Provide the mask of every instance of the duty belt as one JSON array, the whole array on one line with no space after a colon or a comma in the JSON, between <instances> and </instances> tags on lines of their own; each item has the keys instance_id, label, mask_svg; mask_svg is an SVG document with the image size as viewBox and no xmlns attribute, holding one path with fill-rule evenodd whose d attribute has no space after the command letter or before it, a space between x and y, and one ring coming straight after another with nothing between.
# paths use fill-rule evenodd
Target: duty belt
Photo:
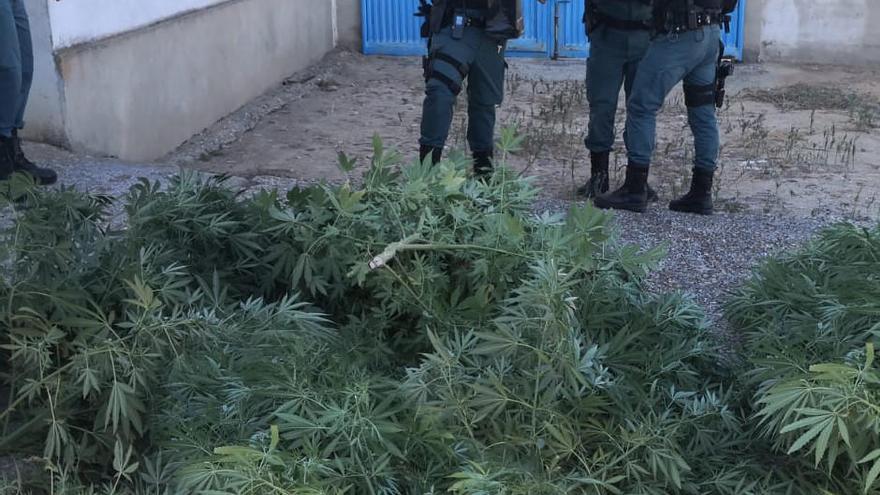
<instances>
[{"instance_id":1,"label":"duty belt","mask_svg":"<svg viewBox=\"0 0 880 495\"><path fill-rule=\"evenodd\" d=\"M487 23L486 19L481 17L466 17L465 26L478 28L482 29L486 27Z\"/></svg>"},{"instance_id":2,"label":"duty belt","mask_svg":"<svg viewBox=\"0 0 880 495\"><path fill-rule=\"evenodd\" d=\"M723 14L693 13L683 17L679 15L672 16L672 22L668 24L666 32L673 33L679 33L689 31L697 30L707 26L718 24L728 26L730 21L730 17Z\"/></svg>"},{"instance_id":3,"label":"duty belt","mask_svg":"<svg viewBox=\"0 0 880 495\"><path fill-rule=\"evenodd\" d=\"M486 18L481 15L476 15L466 12L464 13L465 23L465 27L474 27L480 29L484 29L487 24ZM442 27L448 27L453 25L454 14L447 14L443 21Z\"/></svg>"}]
</instances>

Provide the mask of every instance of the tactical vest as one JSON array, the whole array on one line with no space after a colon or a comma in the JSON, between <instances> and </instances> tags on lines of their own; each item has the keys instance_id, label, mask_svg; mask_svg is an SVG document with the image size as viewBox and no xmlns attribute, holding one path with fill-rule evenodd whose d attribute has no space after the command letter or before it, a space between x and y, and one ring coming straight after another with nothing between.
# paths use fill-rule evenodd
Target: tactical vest
<instances>
[{"instance_id":1,"label":"tactical vest","mask_svg":"<svg viewBox=\"0 0 880 495\"><path fill-rule=\"evenodd\" d=\"M652 9L650 3L640 0L585 0L585 12L588 17L591 12L597 12L605 16L624 21L651 21Z\"/></svg>"},{"instance_id":2,"label":"tactical vest","mask_svg":"<svg viewBox=\"0 0 880 495\"><path fill-rule=\"evenodd\" d=\"M461 8L483 11L481 25L491 37L501 40L507 40L516 38L522 35L524 23L522 0L433 0L430 17L428 25L430 34L435 34L450 24L455 10Z\"/></svg>"},{"instance_id":3,"label":"tactical vest","mask_svg":"<svg viewBox=\"0 0 880 495\"><path fill-rule=\"evenodd\" d=\"M650 0L584 0L584 12L583 21L585 25L587 36L591 36L592 32L601 26L605 26L612 29L628 31L646 31L651 29L652 11Z\"/></svg>"},{"instance_id":4,"label":"tactical vest","mask_svg":"<svg viewBox=\"0 0 880 495\"><path fill-rule=\"evenodd\" d=\"M677 12L688 12L693 8L696 12L709 13L720 13L722 0L670 0L666 2L668 11ZM664 1L657 2L662 5Z\"/></svg>"}]
</instances>

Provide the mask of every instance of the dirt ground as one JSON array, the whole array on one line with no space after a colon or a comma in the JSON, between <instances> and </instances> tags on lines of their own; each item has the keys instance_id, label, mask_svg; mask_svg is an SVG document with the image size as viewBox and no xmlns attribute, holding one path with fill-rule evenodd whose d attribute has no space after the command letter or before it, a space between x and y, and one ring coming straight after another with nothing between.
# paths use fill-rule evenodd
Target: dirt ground
<instances>
[{"instance_id":1,"label":"dirt ground","mask_svg":"<svg viewBox=\"0 0 880 495\"><path fill-rule=\"evenodd\" d=\"M880 204L880 68L863 69L774 65L738 65L728 84L728 104L719 114L723 145L716 195L721 210L760 212L779 210L799 216L829 215L857 219L878 218ZM358 158L361 168L369 162L373 135L378 133L387 147L401 151L405 160L415 159L423 88L418 58L367 57L353 52L334 52L319 65L288 79L283 86L263 99L261 105L271 107L267 115L254 121L248 132L206 152L199 136L180 149L174 160L200 170L226 173L247 178L274 176L307 180L341 180L345 177L335 166L339 151ZM512 59L507 77L506 100L499 111L499 128L514 126L525 139L522 149L511 156L509 165L534 177L549 199L573 199L573 190L588 176L587 155L582 143L586 127L585 62L578 60L552 61ZM681 91L673 91L658 120L658 145L651 180L666 201L687 188L692 148ZM458 108L448 148L465 148L466 111ZM625 160L621 136L624 118L622 109L614 162L620 177Z\"/></svg>"}]
</instances>

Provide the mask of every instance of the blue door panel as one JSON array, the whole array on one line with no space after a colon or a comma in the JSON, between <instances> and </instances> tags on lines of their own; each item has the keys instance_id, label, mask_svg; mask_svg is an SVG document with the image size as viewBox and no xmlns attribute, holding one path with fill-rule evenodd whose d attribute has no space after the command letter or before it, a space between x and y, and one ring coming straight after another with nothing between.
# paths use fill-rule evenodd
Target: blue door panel
<instances>
[{"instance_id":1,"label":"blue door panel","mask_svg":"<svg viewBox=\"0 0 880 495\"><path fill-rule=\"evenodd\" d=\"M549 11L545 5L541 5L536 1L533 0L524 2L523 6L525 27L523 36L516 40L512 40L509 44L508 48L511 53L530 54L541 56L547 51L548 47L547 41L549 35L548 31L550 27L548 20Z\"/></svg>"},{"instance_id":2,"label":"blue door panel","mask_svg":"<svg viewBox=\"0 0 880 495\"><path fill-rule=\"evenodd\" d=\"M558 51L561 57L582 58L589 56L589 43L585 35L582 22L584 2L580 0L548 0L544 6L535 0L524 0L525 31L522 37L509 43L508 54L512 56L549 57L553 55L555 47L554 20L557 5L559 9ZM366 55L423 55L426 50L425 40L420 38L419 31L422 19L413 15L419 4L419 0L362 0L363 50ZM726 47L726 54L741 60L744 46L744 25L746 0L740 0L738 9L733 15L730 32L722 35Z\"/></svg>"},{"instance_id":3,"label":"blue door panel","mask_svg":"<svg viewBox=\"0 0 880 495\"><path fill-rule=\"evenodd\" d=\"M368 55L421 55L426 51L425 42L420 36L419 30L423 18L413 16L419 5L419 0L361 0L362 14L363 46L364 53Z\"/></svg>"},{"instance_id":4,"label":"blue door panel","mask_svg":"<svg viewBox=\"0 0 880 495\"><path fill-rule=\"evenodd\" d=\"M726 55L735 57L738 60L742 60L744 43L744 35L745 13L747 0L739 0L738 10L731 15L732 19L729 33L723 33L722 38L726 47Z\"/></svg>"},{"instance_id":5,"label":"blue door panel","mask_svg":"<svg viewBox=\"0 0 880 495\"><path fill-rule=\"evenodd\" d=\"M560 16L559 33L559 55L563 57L578 58L585 58L589 52L589 43L587 38L582 20L584 15L584 2L580 0L562 1L564 0L556 0L559 5Z\"/></svg>"}]
</instances>

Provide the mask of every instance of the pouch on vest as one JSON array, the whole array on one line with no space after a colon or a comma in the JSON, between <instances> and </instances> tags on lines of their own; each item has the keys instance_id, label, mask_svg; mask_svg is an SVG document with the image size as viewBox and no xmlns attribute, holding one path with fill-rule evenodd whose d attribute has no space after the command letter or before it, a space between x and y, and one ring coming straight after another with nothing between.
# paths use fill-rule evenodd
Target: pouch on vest
<instances>
[{"instance_id":1,"label":"pouch on vest","mask_svg":"<svg viewBox=\"0 0 880 495\"><path fill-rule=\"evenodd\" d=\"M524 20L522 0L489 0L489 7L487 11L485 33L490 37L497 40L502 41L518 38L522 35L524 28Z\"/></svg>"}]
</instances>

